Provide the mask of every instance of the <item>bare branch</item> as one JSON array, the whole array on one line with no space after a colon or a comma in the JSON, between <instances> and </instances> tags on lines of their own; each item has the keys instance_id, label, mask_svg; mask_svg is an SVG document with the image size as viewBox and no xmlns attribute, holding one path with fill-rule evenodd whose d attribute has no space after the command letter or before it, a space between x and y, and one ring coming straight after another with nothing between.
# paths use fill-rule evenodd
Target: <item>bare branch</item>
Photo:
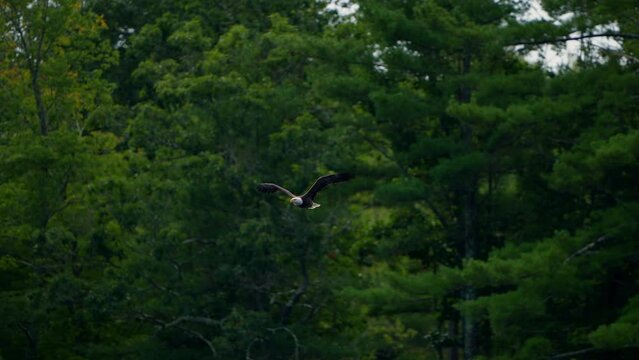
<instances>
[{"instance_id":1,"label":"bare branch","mask_svg":"<svg viewBox=\"0 0 639 360\"><path fill-rule=\"evenodd\" d=\"M181 243L184 244L196 243L203 244L214 244L215 242L214 240L197 238L192 238L185 240Z\"/></svg>"},{"instance_id":2,"label":"bare branch","mask_svg":"<svg viewBox=\"0 0 639 360\"><path fill-rule=\"evenodd\" d=\"M293 356L295 360L299 360L299 349L300 347L299 342L297 337L289 328L285 327L279 327L277 328L267 328L268 331L270 331L274 333L278 331L284 331L286 332L293 338L295 346Z\"/></svg>"},{"instance_id":3,"label":"bare branch","mask_svg":"<svg viewBox=\"0 0 639 360\"><path fill-rule=\"evenodd\" d=\"M564 260L563 264L567 263L575 257L580 256L607 240L608 240L608 238L605 234L596 240L590 243L573 253Z\"/></svg>"},{"instance_id":4,"label":"bare branch","mask_svg":"<svg viewBox=\"0 0 639 360\"><path fill-rule=\"evenodd\" d=\"M178 292L169 288L163 286L158 283L150 277L143 274L140 275L145 278L153 287L164 292L166 292L176 296L180 296L182 295Z\"/></svg>"},{"instance_id":5,"label":"bare branch","mask_svg":"<svg viewBox=\"0 0 639 360\"><path fill-rule=\"evenodd\" d=\"M439 221L445 229L449 229L449 225L445 217L439 209L427 198L425 198L424 201L426 204L433 212L436 216Z\"/></svg>"},{"instance_id":6,"label":"bare branch","mask_svg":"<svg viewBox=\"0 0 639 360\"><path fill-rule=\"evenodd\" d=\"M303 253L300 259L300 264L303 278L302 282L285 305L282 311L281 322L284 326L289 322L291 313L294 306L299 300L303 294L307 291L308 287L309 281L308 273L306 263L306 257L307 245L304 245Z\"/></svg>"},{"instance_id":7,"label":"bare branch","mask_svg":"<svg viewBox=\"0 0 639 360\"><path fill-rule=\"evenodd\" d=\"M603 352L611 349L606 349L590 347L591 348L587 348L570 352L564 353L559 354L548 357L547 359L552 360L568 358L573 358L573 357L592 353L599 352ZM620 349L630 349L639 348L639 344L630 344L620 347Z\"/></svg>"},{"instance_id":8,"label":"bare branch","mask_svg":"<svg viewBox=\"0 0 639 360\"><path fill-rule=\"evenodd\" d=\"M155 316L150 315L145 313L139 313L139 318L143 320L149 320L159 325L164 329L172 327L178 325L183 322L190 322L199 323L211 326L220 326L223 322L223 321L201 316L192 316L184 315L186 316L181 316L171 321L165 321Z\"/></svg>"},{"instance_id":9,"label":"bare branch","mask_svg":"<svg viewBox=\"0 0 639 360\"><path fill-rule=\"evenodd\" d=\"M184 326L177 326L183 322L190 322L199 323L211 326L218 326L222 324L222 321L215 320L207 317L195 316L181 316L172 321L167 322L157 317L143 313L139 313L138 317L142 320L149 320L160 326L162 330L175 326L184 331L198 338L207 344L213 356L217 356L216 350L211 341L206 338L203 334L199 332Z\"/></svg>"},{"instance_id":10,"label":"bare branch","mask_svg":"<svg viewBox=\"0 0 639 360\"><path fill-rule=\"evenodd\" d=\"M36 53L35 66L35 73L38 74L40 64L42 60L43 55L42 50L45 39L47 27L46 25L42 25L38 40ZM47 18L48 16L49 4L49 0L43 0L42 3L44 3L44 9L43 14L44 18L43 20Z\"/></svg>"},{"instance_id":11,"label":"bare branch","mask_svg":"<svg viewBox=\"0 0 639 360\"><path fill-rule=\"evenodd\" d=\"M555 359L572 358L572 357L586 354L590 353L601 350L593 347L580 350L559 354L558 354L547 358L553 360Z\"/></svg>"},{"instance_id":12,"label":"bare branch","mask_svg":"<svg viewBox=\"0 0 639 360\"><path fill-rule=\"evenodd\" d=\"M638 40L639 38L639 34L622 33L611 31L600 33L592 33L584 34L576 36L567 36L558 38L527 41L518 41L509 45L539 45L557 43L580 40L591 38L602 37L611 37L616 38Z\"/></svg>"},{"instance_id":13,"label":"bare branch","mask_svg":"<svg viewBox=\"0 0 639 360\"><path fill-rule=\"evenodd\" d=\"M31 344L35 344L36 342L34 337L31 331L28 326L27 326L22 323L17 324L24 333L27 338L29 343Z\"/></svg>"},{"instance_id":14,"label":"bare branch","mask_svg":"<svg viewBox=\"0 0 639 360\"><path fill-rule=\"evenodd\" d=\"M207 344L213 356L213 357L217 357L217 353L215 348L210 340L209 340L200 333L191 329L184 327L179 326L179 328L195 336Z\"/></svg>"},{"instance_id":15,"label":"bare branch","mask_svg":"<svg viewBox=\"0 0 639 360\"><path fill-rule=\"evenodd\" d=\"M20 18L19 12L11 2L7 2L11 8L11 9L14 14L11 14L7 11L3 11L3 14L13 26L15 31L18 35L18 38L22 46L27 59L27 64L30 70L33 71L33 68L31 62L31 58L32 56L29 44L26 37L21 24L18 19Z\"/></svg>"},{"instance_id":16,"label":"bare branch","mask_svg":"<svg viewBox=\"0 0 639 360\"><path fill-rule=\"evenodd\" d=\"M31 330L29 324L26 325L22 323L17 324L24 333L27 338L28 345L26 358L29 359L33 359L37 358L37 339L36 337Z\"/></svg>"},{"instance_id":17,"label":"bare branch","mask_svg":"<svg viewBox=\"0 0 639 360\"><path fill-rule=\"evenodd\" d=\"M245 355L245 360L253 360L250 355L252 346L255 342L260 341L261 343L262 339L259 337L255 337L249 344L246 350Z\"/></svg>"},{"instance_id":18,"label":"bare branch","mask_svg":"<svg viewBox=\"0 0 639 360\"><path fill-rule=\"evenodd\" d=\"M151 315L144 313L139 313L137 317L141 320L149 320L158 325L163 329L167 329L171 327L179 325L184 322L189 322L207 325L212 326L221 326L224 322L224 320L218 320L212 319L208 317L202 316L192 316L188 315L180 316L170 321L166 321L156 316ZM183 328L182 326L178 326L179 328Z\"/></svg>"},{"instance_id":19,"label":"bare branch","mask_svg":"<svg viewBox=\"0 0 639 360\"><path fill-rule=\"evenodd\" d=\"M170 322L164 324L165 329L166 328L177 325L182 322L192 322L199 323L212 326L217 326L221 325L222 321L212 319L207 317L195 316L181 316Z\"/></svg>"}]
</instances>

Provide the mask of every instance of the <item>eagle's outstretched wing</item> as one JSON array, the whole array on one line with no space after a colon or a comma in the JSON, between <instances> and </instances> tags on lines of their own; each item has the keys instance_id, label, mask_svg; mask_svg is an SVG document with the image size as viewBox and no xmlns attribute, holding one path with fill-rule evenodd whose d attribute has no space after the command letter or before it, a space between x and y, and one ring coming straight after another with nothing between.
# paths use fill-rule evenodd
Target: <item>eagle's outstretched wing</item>
<instances>
[{"instance_id":1,"label":"eagle's outstretched wing","mask_svg":"<svg viewBox=\"0 0 639 360\"><path fill-rule=\"evenodd\" d=\"M352 178L352 175L348 173L337 173L339 174L326 175L321 177L317 179L313 185L300 197L307 198L313 200L317 193L327 186L334 183L343 182L348 180Z\"/></svg>"},{"instance_id":2,"label":"eagle's outstretched wing","mask_svg":"<svg viewBox=\"0 0 639 360\"><path fill-rule=\"evenodd\" d=\"M257 190L261 192L268 193L274 193L272 192L280 191L284 193L290 197L295 197L295 195L288 190L276 184L270 183L262 183L257 186Z\"/></svg>"}]
</instances>

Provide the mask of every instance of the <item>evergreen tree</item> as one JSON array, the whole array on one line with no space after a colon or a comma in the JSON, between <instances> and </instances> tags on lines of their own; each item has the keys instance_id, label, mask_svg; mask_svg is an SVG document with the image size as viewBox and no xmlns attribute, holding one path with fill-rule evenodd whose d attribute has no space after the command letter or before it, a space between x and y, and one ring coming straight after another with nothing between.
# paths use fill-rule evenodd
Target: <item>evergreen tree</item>
<instances>
[{"instance_id":1,"label":"evergreen tree","mask_svg":"<svg viewBox=\"0 0 639 360\"><path fill-rule=\"evenodd\" d=\"M521 350L518 356L537 356L541 353L551 354L566 347L564 343L533 335L513 335L529 330L538 334L542 321L547 321L543 300L547 293L536 302L528 290L508 291L513 284L481 279L475 268L494 249L521 243L521 254L531 244L539 242L543 248L558 230L577 231L589 215L575 216L585 208L567 200L550 180L562 163L560 155L595 122L591 109L597 108L602 94L590 95L599 78L595 73L608 74L612 68L632 76L617 65L619 57L612 53L609 69L600 69L596 63L582 63L594 70L552 79L540 70L525 64L513 50L512 45L525 43L531 46L568 40L560 37L567 24L552 25L557 38L535 33L535 28L549 24L522 24L516 20L518 13L514 3L483 1L421 1L397 3L362 1L357 24L342 27L352 35L343 42L369 50L367 60L333 58L337 66L330 79L316 82L327 95L347 105L334 111L350 113L366 142L394 165L398 171L386 173L397 179L385 182L374 192L382 204L394 206L394 221L380 224L368 240L381 249L395 249L392 258L370 254L393 265L395 275L389 277L401 290L390 288L387 277L379 277L379 265L371 266L371 281L359 287L382 286L379 290L359 290L348 294L386 308L382 313L400 313L399 318L416 317L415 309L404 304L415 296L437 312L438 320L413 326L415 346L426 347L416 334L431 344L437 356L457 358L456 346L463 346L464 356L511 354L504 348L516 344ZM387 357L413 353L403 340L381 346ZM492 298L496 301L486 317L473 306ZM516 316L527 313L541 316L525 320L540 322L538 327L525 326ZM624 105L629 94L618 88L617 97ZM515 322L510 328L501 328L498 321ZM625 131L620 128L608 128L610 135ZM631 106L626 113L632 118L636 112ZM556 268L557 264L545 263L546 269ZM446 266L445 276L440 273L441 265ZM588 244L603 235L593 235ZM455 309L461 309L461 324ZM533 41L523 38L524 34L533 36ZM564 326L577 326L569 320ZM350 63L344 72L343 61ZM573 83L578 78L587 83ZM383 273L393 273L383 267Z\"/></svg>"}]
</instances>

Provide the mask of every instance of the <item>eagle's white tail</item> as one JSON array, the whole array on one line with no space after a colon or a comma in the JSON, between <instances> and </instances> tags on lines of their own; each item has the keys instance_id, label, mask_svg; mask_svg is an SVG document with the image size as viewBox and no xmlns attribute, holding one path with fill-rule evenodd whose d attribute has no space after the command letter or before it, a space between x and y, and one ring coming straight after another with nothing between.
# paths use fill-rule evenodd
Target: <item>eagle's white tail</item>
<instances>
[{"instance_id":1,"label":"eagle's white tail","mask_svg":"<svg viewBox=\"0 0 639 360\"><path fill-rule=\"evenodd\" d=\"M320 204L314 203L308 208L310 209L314 209L320 207Z\"/></svg>"}]
</instances>

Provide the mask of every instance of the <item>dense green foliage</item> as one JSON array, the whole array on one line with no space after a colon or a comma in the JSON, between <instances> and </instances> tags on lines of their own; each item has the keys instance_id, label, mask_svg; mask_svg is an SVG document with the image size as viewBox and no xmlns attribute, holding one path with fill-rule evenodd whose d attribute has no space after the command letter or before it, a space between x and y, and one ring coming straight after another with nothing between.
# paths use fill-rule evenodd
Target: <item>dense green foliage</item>
<instances>
[{"instance_id":1,"label":"dense green foliage","mask_svg":"<svg viewBox=\"0 0 639 360\"><path fill-rule=\"evenodd\" d=\"M639 9L634 1L540 1L552 19L530 20L523 16L529 2L512 0L358 0L354 15L342 18L322 0L272 1L0 0L0 320L0 359L570 359L633 359L639 354ZM255 184L269 180L299 192L320 175L346 170L356 178L319 194L319 210L294 209L280 196L256 193ZM572 65L552 71L524 60L523 54L548 44L560 47L582 37L581 56ZM600 48L585 40L613 34L621 45L617 48Z\"/></svg>"}]
</instances>

